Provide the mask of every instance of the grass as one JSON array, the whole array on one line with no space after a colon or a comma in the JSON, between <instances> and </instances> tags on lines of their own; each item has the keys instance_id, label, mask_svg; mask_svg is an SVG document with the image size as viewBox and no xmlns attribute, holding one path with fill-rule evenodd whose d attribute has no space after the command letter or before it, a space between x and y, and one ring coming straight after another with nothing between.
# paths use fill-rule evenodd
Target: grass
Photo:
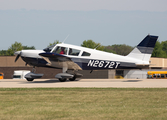
<instances>
[{"instance_id":1,"label":"grass","mask_svg":"<svg viewBox=\"0 0 167 120\"><path fill-rule=\"evenodd\" d=\"M16 120L50 120L58 119L65 120L86 120L84 119L91 120L99 120L103 119L106 120L115 119L115 120L119 119L130 120L134 119L143 120L152 120L156 119L165 120L167 119L167 88L0 88L0 120L10 120L8 119Z\"/></svg>"}]
</instances>

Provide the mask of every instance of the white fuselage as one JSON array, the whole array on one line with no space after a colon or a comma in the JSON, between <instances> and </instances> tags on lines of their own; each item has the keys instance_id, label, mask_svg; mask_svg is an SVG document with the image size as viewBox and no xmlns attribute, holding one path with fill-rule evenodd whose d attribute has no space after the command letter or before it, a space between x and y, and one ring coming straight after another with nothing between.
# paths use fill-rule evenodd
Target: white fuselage
<instances>
[{"instance_id":1,"label":"white fuselage","mask_svg":"<svg viewBox=\"0 0 167 120\"><path fill-rule=\"evenodd\" d=\"M138 64L149 64L149 62L148 61L144 61L137 59L126 56L123 56L111 53L106 52L93 49L89 48L82 47L68 44L64 44L64 43L62 44L58 44L53 48L51 52L53 52L54 48L56 48L58 46L70 48L74 48L80 50L80 52L78 56L66 55L65 56L73 58L89 59L101 60L110 61L126 62ZM88 52L92 55L89 56L81 56L83 52L83 51ZM68 54L68 51L67 52Z\"/></svg>"}]
</instances>

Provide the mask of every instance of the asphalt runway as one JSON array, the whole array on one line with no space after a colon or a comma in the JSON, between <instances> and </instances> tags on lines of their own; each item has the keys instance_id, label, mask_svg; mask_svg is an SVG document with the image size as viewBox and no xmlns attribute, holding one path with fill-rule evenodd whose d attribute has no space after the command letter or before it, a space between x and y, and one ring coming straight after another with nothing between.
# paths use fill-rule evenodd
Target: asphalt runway
<instances>
[{"instance_id":1,"label":"asphalt runway","mask_svg":"<svg viewBox=\"0 0 167 120\"><path fill-rule=\"evenodd\" d=\"M35 79L34 81L30 82L27 81L22 79L1 79L0 82L0 88L61 88L59 87L63 88L80 87L86 88L90 87L91 88L167 88L167 79L79 79L75 81L68 81L68 80L65 82L59 82L59 80L55 79Z\"/></svg>"}]
</instances>

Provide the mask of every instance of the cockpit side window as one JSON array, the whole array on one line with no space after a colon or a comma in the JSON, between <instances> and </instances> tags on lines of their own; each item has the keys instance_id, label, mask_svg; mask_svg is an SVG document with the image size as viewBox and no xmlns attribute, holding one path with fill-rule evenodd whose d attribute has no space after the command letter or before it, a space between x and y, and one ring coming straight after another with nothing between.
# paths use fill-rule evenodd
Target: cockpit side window
<instances>
[{"instance_id":1,"label":"cockpit side window","mask_svg":"<svg viewBox=\"0 0 167 120\"><path fill-rule=\"evenodd\" d=\"M68 48L64 47L57 46L53 51L53 53L61 54L65 54L66 56Z\"/></svg>"},{"instance_id":2,"label":"cockpit side window","mask_svg":"<svg viewBox=\"0 0 167 120\"><path fill-rule=\"evenodd\" d=\"M91 54L87 52L84 51L81 56L90 56Z\"/></svg>"},{"instance_id":3,"label":"cockpit side window","mask_svg":"<svg viewBox=\"0 0 167 120\"><path fill-rule=\"evenodd\" d=\"M69 51L68 55L78 56L80 52L81 51L76 49L70 48L69 47Z\"/></svg>"}]
</instances>

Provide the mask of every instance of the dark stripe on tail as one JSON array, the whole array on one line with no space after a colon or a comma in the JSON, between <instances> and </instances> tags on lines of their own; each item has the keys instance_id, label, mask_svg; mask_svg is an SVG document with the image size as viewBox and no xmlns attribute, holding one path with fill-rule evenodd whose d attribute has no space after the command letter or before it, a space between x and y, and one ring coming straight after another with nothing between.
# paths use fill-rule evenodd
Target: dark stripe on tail
<instances>
[{"instance_id":1,"label":"dark stripe on tail","mask_svg":"<svg viewBox=\"0 0 167 120\"><path fill-rule=\"evenodd\" d=\"M158 36L147 35L138 45L138 46L145 47L150 47L154 48L155 46L155 44L158 38Z\"/></svg>"}]
</instances>

